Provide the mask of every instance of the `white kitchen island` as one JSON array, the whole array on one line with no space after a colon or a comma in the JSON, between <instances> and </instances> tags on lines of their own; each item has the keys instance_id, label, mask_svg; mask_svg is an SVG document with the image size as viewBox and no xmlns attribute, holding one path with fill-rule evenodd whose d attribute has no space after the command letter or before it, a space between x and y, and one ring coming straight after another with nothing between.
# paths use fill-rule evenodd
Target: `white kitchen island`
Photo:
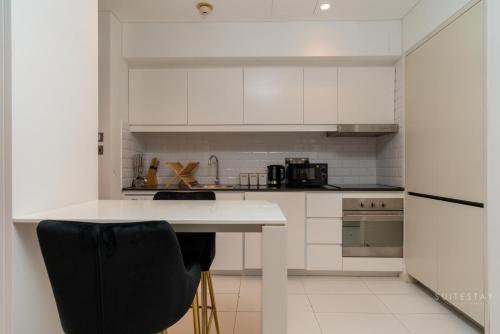
<instances>
[{"instance_id":1,"label":"white kitchen island","mask_svg":"<svg viewBox=\"0 0 500 334\"><path fill-rule=\"evenodd\" d=\"M263 270L262 309L262 334L287 334L287 260L286 219L278 205L265 201L222 201L156 201L148 200L144 201L122 200L103 201L99 200L66 207L60 209L14 218L15 227L20 227L26 224L36 224L43 220L63 220L102 223L120 223L162 220L168 221L177 232L262 232L262 265ZM22 312L24 298L17 299L14 291L13 301L14 313L14 326L16 321L16 310ZM22 269L22 265L29 265L29 261L24 263L28 257L20 255L19 259L13 258L14 266ZM38 245L32 245L34 250L39 250ZM55 334L47 332L37 330L38 333ZM37 289L26 287L28 291Z\"/></svg>"}]
</instances>

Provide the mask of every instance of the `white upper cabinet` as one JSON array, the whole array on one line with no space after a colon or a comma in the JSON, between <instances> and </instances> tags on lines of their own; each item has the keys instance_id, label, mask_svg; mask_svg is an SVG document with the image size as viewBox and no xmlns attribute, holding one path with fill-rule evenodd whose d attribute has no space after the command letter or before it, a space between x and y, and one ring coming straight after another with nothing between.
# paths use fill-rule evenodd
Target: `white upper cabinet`
<instances>
[{"instance_id":1,"label":"white upper cabinet","mask_svg":"<svg viewBox=\"0 0 500 334\"><path fill-rule=\"evenodd\" d=\"M190 69L188 72L188 114L189 124L196 125L222 125L243 124L243 72L242 68L224 67L226 68L202 68Z\"/></svg>"},{"instance_id":2,"label":"white upper cabinet","mask_svg":"<svg viewBox=\"0 0 500 334\"><path fill-rule=\"evenodd\" d=\"M394 88L395 72L394 67L361 67L311 66L307 67L287 66L252 66L245 68L233 66L215 66L211 67L177 68L147 68L130 70L129 86L130 94L130 125L141 131L147 131L148 126L156 131L165 125L165 131L176 131L221 130L221 126L229 126L234 130L236 126L243 131L248 127L257 130L267 131L277 125L286 130L287 125L294 131L302 129L316 131L322 131L336 124L381 124L394 123Z\"/></svg>"},{"instance_id":3,"label":"white upper cabinet","mask_svg":"<svg viewBox=\"0 0 500 334\"><path fill-rule=\"evenodd\" d=\"M408 187L411 191L483 203L485 190L484 123L484 109L483 100L484 94L483 29L482 6L475 6L459 19L449 25L427 42L406 57L406 79L405 98L406 102L407 166L406 178Z\"/></svg>"},{"instance_id":4,"label":"white upper cabinet","mask_svg":"<svg viewBox=\"0 0 500 334\"><path fill-rule=\"evenodd\" d=\"M303 124L304 119L303 108L303 67L249 67L244 69L244 102L245 124Z\"/></svg>"},{"instance_id":5,"label":"white upper cabinet","mask_svg":"<svg viewBox=\"0 0 500 334\"><path fill-rule=\"evenodd\" d=\"M129 73L129 97L130 101L129 112L129 121L131 125L183 125L187 124L187 71L183 69L131 69Z\"/></svg>"},{"instance_id":6,"label":"white upper cabinet","mask_svg":"<svg viewBox=\"0 0 500 334\"><path fill-rule=\"evenodd\" d=\"M338 124L338 67L306 67L304 70L304 124Z\"/></svg>"},{"instance_id":7,"label":"white upper cabinet","mask_svg":"<svg viewBox=\"0 0 500 334\"><path fill-rule=\"evenodd\" d=\"M395 122L394 106L395 86L395 71L394 67L341 67L339 70L339 113L338 124L391 124Z\"/></svg>"}]
</instances>

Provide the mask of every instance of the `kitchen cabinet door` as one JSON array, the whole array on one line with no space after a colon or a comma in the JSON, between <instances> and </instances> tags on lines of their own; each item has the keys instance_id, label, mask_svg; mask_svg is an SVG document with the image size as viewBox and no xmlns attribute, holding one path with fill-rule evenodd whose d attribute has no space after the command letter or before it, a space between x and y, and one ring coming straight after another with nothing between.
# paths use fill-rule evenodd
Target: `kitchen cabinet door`
<instances>
[{"instance_id":1,"label":"kitchen cabinet door","mask_svg":"<svg viewBox=\"0 0 500 334\"><path fill-rule=\"evenodd\" d=\"M484 123L484 108L483 103L484 89L483 4L479 3L466 13L449 25L420 47L406 57L406 92L407 176L407 188L411 191L483 203L485 190Z\"/></svg>"},{"instance_id":2,"label":"kitchen cabinet door","mask_svg":"<svg viewBox=\"0 0 500 334\"><path fill-rule=\"evenodd\" d=\"M484 285L484 230L483 213L484 209L480 208L445 202L438 202L439 210L437 218L439 222L438 237L438 287L436 291L445 299L479 323L483 325L485 320Z\"/></svg>"},{"instance_id":3,"label":"kitchen cabinet door","mask_svg":"<svg viewBox=\"0 0 500 334\"><path fill-rule=\"evenodd\" d=\"M190 69L188 72L188 112L190 125L224 125L243 124L243 69L236 67L227 67L223 68L202 68Z\"/></svg>"},{"instance_id":4,"label":"kitchen cabinet door","mask_svg":"<svg viewBox=\"0 0 500 334\"><path fill-rule=\"evenodd\" d=\"M340 218L343 216L342 207L342 194L336 193L307 193L307 218Z\"/></svg>"},{"instance_id":5,"label":"kitchen cabinet door","mask_svg":"<svg viewBox=\"0 0 500 334\"><path fill-rule=\"evenodd\" d=\"M287 242L288 248L288 269L305 269L305 231L306 227L305 218L305 193L301 192L250 192L245 194L245 200L266 200L278 204L282 210L287 219L287 234L288 238ZM245 233L245 268L249 269L256 268L261 268L261 237L260 233Z\"/></svg>"},{"instance_id":6,"label":"kitchen cabinet door","mask_svg":"<svg viewBox=\"0 0 500 334\"><path fill-rule=\"evenodd\" d=\"M304 124L337 124L338 120L338 71L337 67L306 67L304 70Z\"/></svg>"},{"instance_id":7,"label":"kitchen cabinet door","mask_svg":"<svg viewBox=\"0 0 500 334\"><path fill-rule=\"evenodd\" d=\"M437 166L436 162L439 154L438 145L440 138L438 137L439 131L437 121L437 116L436 103L439 99L439 93L429 81L429 72L436 70L430 67L429 56L419 55L422 51L419 49L410 54L406 59L406 88L405 92L406 98L406 157L407 161L406 166L406 177L407 187L410 191L425 194L437 194Z\"/></svg>"},{"instance_id":8,"label":"kitchen cabinet door","mask_svg":"<svg viewBox=\"0 0 500 334\"><path fill-rule=\"evenodd\" d=\"M310 244L342 244L342 218L307 218L307 242Z\"/></svg>"},{"instance_id":9,"label":"kitchen cabinet door","mask_svg":"<svg viewBox=\"0 0 500 334\"><path fill-rule=\"evenodd\" d=\"M339 124L391 124L395 122L395 106L394 102L395 90L395 67L340 67L338 72L339 78Z\"/></svg>"},{"instance_id":10,"label":"kitchen cabinet door","mask_svg":"<svg viewBox=\"0 0 500 334\"><path fill-rule=\"evenodd\" d=\"M406 269L409 274L432 290L437 291L438 283L438 239L439 223L437 216L439 208L437 201L408 195L405 200L405 253Z\"/></svg>"},{"instance_id":11,"label":"kitchen cabinet door","mask_svg":"<svg viewBox=\"0 0 500 334\"><path fill-rule=\"evenodd\" d=\"M131 69L129 73L129 121L131 125L183 125L187 124L187 71L183 69Z\"/></svg>"},{"instance_id":12,"label":"kitchen cabinet door","mask_svg":"<svg viewBox=\"0 0 500 334\"><path fill-rule=\"evenodd\" d=\"M216 233L216 255L212 267L213 270L243 270L243 233ZM244 193L222 192L216 192L216 200L244 200Z\"/></svg>"},{"instance_id":13,"label":"kitchen cabinet door","mask_svg":"<svg viewBox=\"0 0 500 334\"><path fill-rule=\"evenodd\" d=\"M307 270L328 271L342 271L342 245L307 245Z\"/></svg>"},{"instance_id":14,"label":"kitchen cabinet door","mask_svg":"<svg viewBox=\"0 0 500 334\"><path fill-rule=\"evenodd\" d=\"M439 149L437 164L437 175L438 191L436 195L478 202L483 202L485 189L484 110L483 102L484 96L484 76L483 9L483 4L479 3L458 19L443 30L424 46L423 55L432 55L432 69L427 70L428 79L439 93L439 99L433 101L436 105L435 120L438 124L437 131L439 140L435 143Z\"/></svg>"},{"instance_id":15,"label":"kitchen cabinet door","mask_svg":"<svg viewBox=\"0 0 500 334\"><path fill-rule=\"evenodd\" d=\"M245 124L303 124L304 119L303 106L303 69L298 67L248 67L244 69L244 120Z\"/></svg>"}]
</instances>

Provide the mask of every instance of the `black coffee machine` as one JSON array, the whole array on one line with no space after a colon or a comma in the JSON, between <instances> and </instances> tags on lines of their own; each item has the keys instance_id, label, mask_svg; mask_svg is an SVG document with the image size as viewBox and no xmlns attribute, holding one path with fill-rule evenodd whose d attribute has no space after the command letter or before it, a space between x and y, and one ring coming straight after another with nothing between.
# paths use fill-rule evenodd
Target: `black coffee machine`
<instances>
[{"instance_id":1,"label":"black coffee machine","mask_svg":"<svg viewBox=\"0 0 500 334\"><path fill-rule=\"evenodd\" d=\"M268 172L267 183L269 187L273 187L280 188L284 181L286 176L285 170L285 167L281 165L270 165L266 168L268 168Z\"/></svg>"}]
</instances>

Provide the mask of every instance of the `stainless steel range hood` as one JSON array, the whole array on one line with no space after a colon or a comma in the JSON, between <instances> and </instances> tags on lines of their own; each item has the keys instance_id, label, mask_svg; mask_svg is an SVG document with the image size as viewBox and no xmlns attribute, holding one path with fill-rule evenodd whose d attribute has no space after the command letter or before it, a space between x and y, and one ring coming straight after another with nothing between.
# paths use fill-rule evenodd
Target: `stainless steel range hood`
<instances>
[{"instance_id":1,"label":"stainless steel range hood","mask_svg":"<svg viewBox=\"0 0 500 334\"><path fill-rule=\"evenodd\" d=\"M376 137L391 134L397 133L399 129L399 124L339 124L336 131L327 132L327 137Z\"/></svg>"}]
</instances>

